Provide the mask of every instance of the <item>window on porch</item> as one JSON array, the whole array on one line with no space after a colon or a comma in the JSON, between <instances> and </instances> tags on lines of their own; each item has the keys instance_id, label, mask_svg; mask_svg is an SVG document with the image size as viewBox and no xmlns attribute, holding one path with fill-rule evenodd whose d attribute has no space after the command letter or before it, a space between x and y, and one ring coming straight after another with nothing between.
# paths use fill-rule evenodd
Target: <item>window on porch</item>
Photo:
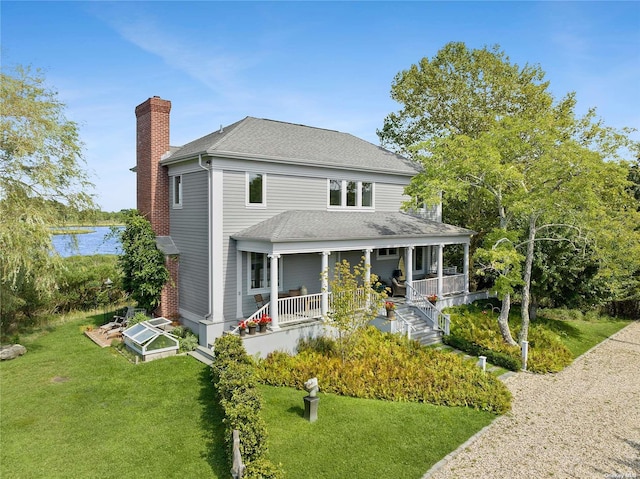
<instances>
[{"instance_id":1,"label":"window on porch","mask_svg":"<svg viewBox=\"0 0 640 479\"><path fill-rule=\"evenodd\" d=\"M250 293L268 292L271 284L270 278L271 268L271 261L267 254L252 252L247 255L248 259L248 289ZM282 258L280 258L278 268L279 278L278 282L281 284L282 264Z\"/></svg>"}]
</instances>

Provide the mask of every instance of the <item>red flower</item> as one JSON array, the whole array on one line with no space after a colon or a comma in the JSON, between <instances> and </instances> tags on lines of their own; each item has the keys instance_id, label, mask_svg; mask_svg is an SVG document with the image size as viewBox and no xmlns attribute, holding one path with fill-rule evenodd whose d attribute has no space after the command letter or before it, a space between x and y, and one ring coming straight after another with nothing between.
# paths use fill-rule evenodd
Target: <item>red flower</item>
<instances>
[{"instance_id":1,"label":"red flower","mask_svg":"<svg viewBox=\"0 0 640 479\"><path fill-rule=\"evenodd\" d=\"M247 322L243 320L238 323L238 327L241 329L246 329L247 327Z\"/></svg>"},{"instance_id":2,"label":"red flower","mask_svg":"<svg viewBox=\"0 0 640 479\"><path fill-rule=\"evenodd\" d=\"M267 324L271 322L273 320L267 315L264 314L259 318L258 323L259 324Z\"/></svg>"}]
</instances>

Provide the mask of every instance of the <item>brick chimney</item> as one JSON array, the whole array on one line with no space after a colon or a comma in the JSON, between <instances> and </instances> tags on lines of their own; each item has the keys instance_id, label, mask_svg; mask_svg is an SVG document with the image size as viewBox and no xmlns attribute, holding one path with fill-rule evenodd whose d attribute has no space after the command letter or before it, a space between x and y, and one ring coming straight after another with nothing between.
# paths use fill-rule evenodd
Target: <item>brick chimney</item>
<instances>
[{"instance_id":1,"label":"brick chimney","mask_svg":"<svg viewBox=\"0 0 640 479\"><path fill-rule=\"evenodd\" d=\"M171 102L154 96L136 107L135 111L137 123L137 210L149 220L156 235L161 236L169 236L169 180L167 168L159 164L161 157L169 151L170 117Z\"/></svg>"},{"instance_id":2,"label":"brick chimney","mask_svg":"<svg viewBox=\"0 0 640 479\"><path fill-rule=\"evenodd\" d=\"M159 162L164 154L169 151L170 119L171 102L155 96L137 106L135 110L137 122L137 160L136 164L137 178L137 210L149 220L156 236L170 236L170 185L167 167L161 166ZM164 287L161 294L160 304L156 310L155 314L173 319L179 317L178 292L178 282L179 264L178 257L165 256L165 265L169 271L171 279Z\"/></svg>"}]
</instances>

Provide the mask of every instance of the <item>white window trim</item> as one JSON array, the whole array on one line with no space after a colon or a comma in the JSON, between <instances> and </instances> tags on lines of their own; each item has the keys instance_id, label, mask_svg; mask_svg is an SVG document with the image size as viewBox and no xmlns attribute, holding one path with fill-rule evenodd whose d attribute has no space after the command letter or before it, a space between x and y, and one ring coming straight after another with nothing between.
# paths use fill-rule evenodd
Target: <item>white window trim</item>
<instances>
[{"instance_id":1,"label":"white window trim","mask_svg":"<svg viewBox=\"0 0 640 479\"><path fill-rule=\"evenodd\" d=\"M267 253L262 253L254 251L255 252L246 252L246 274L247 290L248 294L266 293L270 293L271 289L270 285L260 288L251 288L251 253L263 254L265 259L263 270L265 275L267 275L267 266L271 259ZM283 257L281 256L278 260L278 288L280 291L280 287L283 283ZM266 285L270 281L270 277L266 277L264 281Z\"/></svg>"},{"instance_id":2,"label":"white window trim","mask_svg":"<svg viewBox=\"0 0 640 479\"><path fill-rule=\"evenodd\" d=\"M375 210L375 182L371 181L364 181L348 180L332 178L327 178L327 208L333 210L360 211L364 210L367 211ZM331 205L331 181L339 181L341 185L341 205ZM347 206L347 184L350 182L356 182L356 206ZM371 206L362 206L362 183L371 183Z\"/></svg>"},{"instance_id":3,"label":"white window trim","mask_svg":"<svg viewBox=\"0 0 640 479\"><path fill-rule=\"evenodd\" d=\"M399 259L399 257L400 249L396 247L391 247L387 248L380 248L376 250L376 258L379 260L388 260ZM388 251L390 249L395 249L397 253L393 254L380 254L381 249L382 250L386 250Z\"/></svg>"},{"instance_id":4,"label":"white window trim","mask_svg":"<svg viewBox=\"0 0 640 479\"><path fill-rule=\"evenodd\" d=\"M266 197L267 187L267 177L266 173L256 172L251 172L247 171L245 174L245 206L248 208L252 208L263 209L267 207ZM250 203L250 186L249 186L251 174L257 174L262 175L262 203Z\"/></svg>"},{"instance_id":5,"label":"white window trim","mask_svg":"<svg viewBox=\"0 0 640 479\"><path fill-rule=\"evenodd\" d=\"M183 202L183 179L182 175L176 175L171 178L172 200L172 207L175 209L181 209ZM176 195L176 184L178 187L178 194ZM176 201L176 196L179 200L180 201ZM179 179L179 183L175 182Z\"/></svg>"}]
</instances>

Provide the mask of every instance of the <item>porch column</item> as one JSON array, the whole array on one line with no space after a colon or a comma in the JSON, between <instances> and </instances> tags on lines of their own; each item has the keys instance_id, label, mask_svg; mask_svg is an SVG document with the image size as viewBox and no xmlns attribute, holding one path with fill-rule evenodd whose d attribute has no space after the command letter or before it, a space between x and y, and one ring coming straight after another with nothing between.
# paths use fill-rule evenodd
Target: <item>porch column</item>
<instances>
[{"instance_id":1,"label":"porch column","mask_svg":"<svg viewBox=\"0 0 640 479\"><path fill-rule=\"evenodd\" d=\"M365 272L365 278L364 278L367 283L371 283L371 254L373 250L371 249L366 249L364 250Z\"/></svg>"},{"instance_id":2,"label":"porch column","mask_svg":"<svg viewBox=\"0 0 640 479\"><path fill-rule=\"evenodd\" d=\"M324 318L328 313L328 277L329 273L328 266L328 258L331 252L327 251L320 252L322 261L321 265L322 277L321 293L322 291L321 306L321 313Z\"/></svg>"},{"instance_id":3,"label":"porch column","mask_svg":"<svg viewBox=\"0 0 640 479\"><path fill-rule=\"evenodd\" d=\"M275 330L279 329L278 319L278 276L279 278L278 266L280 255L278 254L271 254L268 256L270 260L270 290L271 288L270 297L270 315L272 320L270 329Z\"/></svg>"},{"instance_id":4,"label":"porch column","mask_svg":"<svg viewBox=\"0 0 640 479\"><path fill-rule=\"evenodd\" d=\"M444 244L439 244L438 247L437 271L437 293L439 299L443 296L443 258Z\"/></svg>"},{"instance_id":5,"label":"porch column","mask_svg":"<svg viewBox=\"0 0 640 479\"><path fill-rule=\"evenodd\" d=\"M365 275L364 277L365 283L371 285L371 255L372 249L365 249L364 251L365 257L364 255L365 267ZM370 294L367 293L365 300L367 311L369 308L371 303Z\"/></svg>"},{"instance_id":6,"label":"porch column","mask_svg":"<svg viewBox=\"0 0 640 479\"><path fill-rule=\"evenodd\" d=\"M464 280L465 284L464 289L465 294L469 294L469 243L465 243L464 246L464 261L463 268Z\"/></svg>"},{"instance_id":7,"label":"porch column","mask_svg":"<svg viewBox=\"0 0 640 479\"><path fill-rule=\"evenodd\" d=\"M405 248L405 284L412 288L412 283L413 279L412 275L413 271L413 254L414 246L409 246ZM405 293L406 300L410 303L412 298L411 289Z\"/></svg>"}]
</instances>

